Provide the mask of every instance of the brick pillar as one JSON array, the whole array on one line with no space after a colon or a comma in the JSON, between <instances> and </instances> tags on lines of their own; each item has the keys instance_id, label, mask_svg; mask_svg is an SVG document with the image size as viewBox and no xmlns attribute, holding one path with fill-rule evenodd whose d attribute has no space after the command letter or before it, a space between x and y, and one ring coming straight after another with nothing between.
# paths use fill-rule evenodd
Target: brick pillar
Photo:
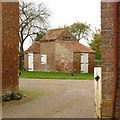
<instances>
[{"instance_id":1,"label":"brick pillar","mask_svg":"<svg viewBox=\"0 0 120 120\"><path fill-rule=\"evenodd\" d=\"M117 88L116 95L115 108L115 115L116 119L118 117L120 120L120 2L118 2L118 33L117 38L118 36L117 43Z\"/></svg>"},{"instance_id":2,"label":"brick pillar","mask_svg":"<svg viewBox=\"0 0 120 120\"><path fill-rule=\"evenodd\" d=\"M0 11L0 19L2 19L2 24L0 24L1 25L0 28L2 28L2 36L0 40L2 51L2 53L0 49L0 56L2 59L2 93L5 94L8 92L10 93L13 92L18 91L18 78L19 80L18 73L18 56L19 50L18 52L19 44L19 2L16 1L12 2L12 0L9 2L4 0L3 2L0 2L0 9L3 11ZM0 61L1 63L1 58ZM2 54L2 58L1 56Z\"/></svg>"},{"instance_id":3,"label":"brick pillar","mask_svg":"<svg viewBox=\"0 0 120 120\"><path fill-rule=\"evenodd\" d=\"M102 44L102 117L106 117L107 118L111 117L112 102L113 86L114 75L114 71L113 67L114 61L113 62L114 55L113 51L114 51L113 45L114 39L114 2L102 2L101 5L101 26ZM120 117L120 85L118 87L117 85L117 89L115 105L114 116L116 117ZM120 51L120 38L118 38L118 77L117 82L120 84ZM118 4L118 24L120 28L119 20L120 22L120 16L119 11L120 13L120 1ZM118 32L118 37L119 35L119 30Z\"/></svg>"},{"instance_id":4,"label":"brick pillar","mask_svg":"<svg viewBox=\"0 0 120 120\"><path fill-rule=\"evenodd\" d=\"M88 57L89 62L88 67L88 73L94 73L95 61L95 53L89 53L89 59Z\"/></svg>"},{"instance_id":5,"label":"brick pillar","mask_svg":"<svg viewBox=\"0 0 120 120\"><path fill-rule=\"evenodd\" d=\"M2 10L1 1L0 4L0 96L2 93Z\"/></svg>"}]
</instances>

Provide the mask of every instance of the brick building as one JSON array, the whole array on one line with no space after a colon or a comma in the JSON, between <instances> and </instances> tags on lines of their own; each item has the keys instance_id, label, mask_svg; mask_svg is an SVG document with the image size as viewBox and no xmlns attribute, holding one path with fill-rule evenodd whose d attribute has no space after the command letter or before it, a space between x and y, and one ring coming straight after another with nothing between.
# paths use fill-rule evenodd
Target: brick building
<instances>
[{"instance_id":1,"label":"brick building","mask_svg":"<svg viewBox=\"0 0 120 120\"><path fill-rule=\"evenodd\" d=\"M28 70L30 70L28 66L29 64L32 64L32 63L28 62L33 60L32 70L47 71L49 72L54 71L68 72L81 73L81 72L86 73L93 73L95 64L95 51L94 51L87 47L77 42L76 38L66 29L64 28L61 29L57 29L51 30L40 40L40 53L39 58L37 55L35 58L34 54L32 56L34 56L33 59L31 56L31 59L32 60L28 59L27 55L25 55L25 68ZM35 47L38 43L34 42L31 47L27 50L24 52L30 55L31 54L35 52L33 52L33 48L35 50L39 49L39 48ZM37 70L36 68L33 68L35 66L37 66ZM39 50L38 51L34 51L38 53Z\"/></svg>"},{"instance_id":2,"label":"brick building","mask_svg":"<svg viewBox=\"0 0 120 120\"><path fill-rule=\"evenodd\" d=\"M32 62L30 63L29 61L33 61L32 70L39 71L54 71L69 72L73 72L78 73L82 72L89 73L93 73L93 71L95 64L95 51L94 51L87 47L77 42L76 38L66 29L62 28L63 29L58 29L50 30L47 34L40 42L40 44L36 42L33 43L31 47L26 50L25 53L26 53L24 58L25 68L28 70L30 70L28 66L30 64L32 64ZM33 60L28 59L27 55L32 56L31 53L35 53L33 51L37 52L37 56L39 53L39 48L35 47L37 43L38 44L40 45L40 53L39 57L38 57L33 54L35 56L31 59ZM35 67L33 66L37 66L37 70Z\"/></svg>"},{"instance_id":3,"label":"brick building","mask_svg":"<svg viewBox=\"0 0 120 120\"><path fill-rule=\"evenodd\" d=\"M24 56L24 68L29 71L39 71L40 69L40 42L36 42L36 41L23 53L25 53Z\"/></svg>"},{"instance_id":4,"label":"brick building","mask_svg":"<svg viewBox=\"0 0 120 120\"><path fill-rule=\"evenodd\" d=\"M102 43L102 117L106 118L113 117L117 119L118 117L120 120L120 35L119 37L120 29L120 23L119 25L120 17L120 2L104 2L104 0L102 0L101 7L101 25Z\"/></svg>"},{"instance_id":5,"label":"brick building","mask_svg":"<svg viewBox=\"0 0 120 120\"><path fill-rule=\"evenodd\" d=\"M5 1L3 2L0 1L0 77L2 84L2 93L4 94L13 92L18 91L18 78L19 80L18 73L18 59L19 37L19 2L17 0L13 2L4 2L7 0L3 0Z\"/></svg>"}]
</instances>

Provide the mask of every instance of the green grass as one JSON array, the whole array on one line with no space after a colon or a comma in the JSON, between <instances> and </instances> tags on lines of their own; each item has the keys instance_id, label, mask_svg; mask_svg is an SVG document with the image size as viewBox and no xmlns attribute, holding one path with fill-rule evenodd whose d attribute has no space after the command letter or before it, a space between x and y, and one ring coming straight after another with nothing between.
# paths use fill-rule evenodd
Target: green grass
<instances>
[{"instance_id":1,"label":"green grass","mask_svg":"<svg viewBox=\"0 0 120 120\"><path fill-rule=\"evenodd\" d=\"M75 76L71 76L70 73L55 72L47 72L33 71L21 71L20 79L21 78L28 78L43 79L74 79L89 80L93 80L94 78L94 74L84 73L75 73Z\"/></svg>"},{"instance_id":2,"label":"green grass","mask_svg":"<svg viewBox=\"0 0 120 120\"><path fill-rule=\"evenodd\" d=\"M26 97L24 97L20 100L15 100L7 102L3 102L2 105L7 107L11 107L17 105L26 104L24 103L29 103L38 98L42 98L42 97L51 95L52 93L49 91L45 90L35 91L27 89L20 89L19 92L24 96Z\"/></svg>"},{"instance_id":3,"label":"green grass","mask_svg":"<svg viewBox=\"0 0 120 120\"><path fill-rule=\"evenodd\" d=\"M47 91L42 90L38 91L26 90L27 89L22 90L24 89L20 90L20 92L27 94L29 94L36 97L40 97L49 95L50 93Z\"/></svg>"}]
</instances>

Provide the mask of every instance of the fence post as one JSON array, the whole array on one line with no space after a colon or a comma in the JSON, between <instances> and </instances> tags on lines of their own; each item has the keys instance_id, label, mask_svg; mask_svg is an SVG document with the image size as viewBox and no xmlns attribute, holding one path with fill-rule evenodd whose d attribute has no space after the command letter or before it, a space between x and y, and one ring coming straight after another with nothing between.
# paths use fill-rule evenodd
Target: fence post
<instances>
[{"instance_id":1,"label":"fence post","mask_svg":"<svg viewBox=\"0 0 120 120\"><path fill-rule=\"evenodd\" d=\"M95 67L94 70L94 85L95 97L94 95L95 99L94 97L95 111L95 118L101 118L102 116L102 107L101 109L102 103L102 84L101 75L102 77L101 72L101 67Z\"/></svg>"}]
</instances>

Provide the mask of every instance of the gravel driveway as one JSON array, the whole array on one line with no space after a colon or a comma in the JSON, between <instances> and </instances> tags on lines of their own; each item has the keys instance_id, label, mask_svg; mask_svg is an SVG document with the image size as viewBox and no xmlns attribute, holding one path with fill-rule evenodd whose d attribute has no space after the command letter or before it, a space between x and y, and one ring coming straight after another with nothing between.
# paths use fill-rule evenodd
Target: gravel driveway
<instances>
[{"instance_id":1,"label":"gravel driveway","mask_svg":"<svg viewBox=\"0 0 120 120\"><path fill-rule=\"evenodd\" d=\"M27 89L35 91L45 90L50 92L50 95L37 98L33 100L28 102L24 102L20 104L9 106L5 105L3 108L3 117L6 118L94 118L94 88L93 90L94 81L92 80L58 80L54 79L50 80L46 79L23 79L23 78L19 80L20 82L20 89ZM12 101L12 104L14 104L14 101ZM4 104L8 104L10 103L6 103Z\"/></svg>"}]
</instances>

